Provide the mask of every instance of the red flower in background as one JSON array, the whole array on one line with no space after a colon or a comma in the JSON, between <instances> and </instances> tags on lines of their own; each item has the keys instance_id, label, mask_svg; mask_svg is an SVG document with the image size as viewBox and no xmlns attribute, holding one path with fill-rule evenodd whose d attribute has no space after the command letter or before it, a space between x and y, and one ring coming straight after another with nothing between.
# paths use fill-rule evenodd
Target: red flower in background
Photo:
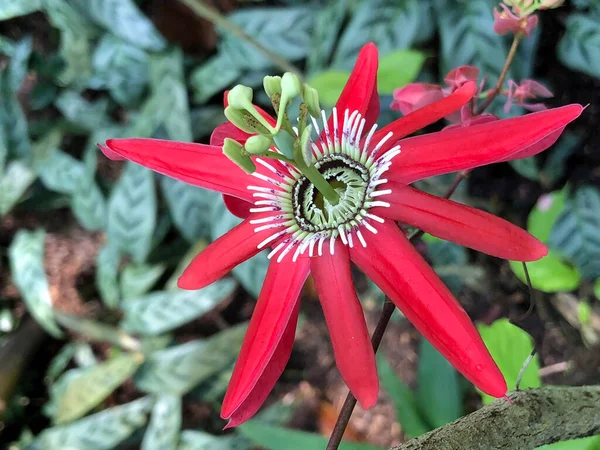
<instances>
[{"instance_id":1,"label":"red flower in background","mask_svg":"<svg viewBox=\"0 0 600 450\"><path fill-rule=\"evenodd\" d=\"M225 194L228 207L245 221L211 244L194 259L178 281L182 289L199 289L226 275L233 267L269 247L271 262L222 406L222 418L229 418L229 426L238 425L256 413L284 369L291 353L298 315L300 290L308 276L312 272L332 340L337 365L347 385L364 408L374 405L379 394L375 359L361 307L352 283L350 265L352 261L375 282L417 328L464 376L486 393L499 398L507 392L506 382L462 307L394 222L398 221L413 225L431 234L501 258L522 261L534 261L546 255L547 247L522 229L485 212L419 191L408 185L423 178L518 158L542 151L555 142L566 125L581 114L581 105L571 105L512 119L494 121L410 138L406 136L462 108L477 91L474 83L468 80L451 94L378 130L374 126L380 107L376 89L377 49L370 43L361 50L355 68L330 117L321 124L322 134L312 145L312 163L327 180L335 181L340 198L336 205L315 201L316 191L311 182L290 164L272 159L253 158L258 170L252 175L244 173L220 151L225 137L245 142L250 136L229 123L216 128L209 145L148 139L111 139L102 150L111 158L128 159L162 174Z\"/></svg>"}]
</instances>

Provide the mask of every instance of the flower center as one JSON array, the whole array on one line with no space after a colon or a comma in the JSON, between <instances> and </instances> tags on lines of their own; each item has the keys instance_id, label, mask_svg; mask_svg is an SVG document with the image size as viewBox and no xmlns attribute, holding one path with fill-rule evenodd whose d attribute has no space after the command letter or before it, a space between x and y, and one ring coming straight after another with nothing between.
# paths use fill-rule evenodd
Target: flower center
<instances>
[{"instance_id":1,"label":"flower center","mask_svg":"<svg viewBox=\"0 0 600 450\"><path fill-rule=\"evenodd\" d=\"M315 166L323 176L336 190L340 197L339 201L336 205L332 205L326 200L306 177L301 177L294 186L292 198L293 211L295 220L301 230L314 233L327 230L331 231L337 230L339 226L348 224L357 216L364 205L367 198L368 185L370 178L368 169L363 165L353 160L345 154L335 154L324 157L316 162Z\"/></svg>"},{"instance_id":2,"label":"flower center","mask_svg":"<svg viewBox=\"0 0 600 450\"><path fill-rule=\"evenodd\" d=\"M256 172L252 175L271 184L272 188L249 186L257 200L251 212L260 213L273 213L259 219L254 219L250 222L257 225L255 232L273 230L272 234L259 244L258 248L275 245L268 257L276 256L279 263L293 249L293 261L308 250L309 257L314 256L316 246L318 256L322 255L324 243L329 240L329 251L333 254L335 241L339 238L343 244L353 248L355 236L363 246L368 245L362 233L365 229L373 233L377 232L370 221L383 222L381 218L369 212L372 207L390 207L389 203L377 199L392 192L388 189L379 189L388 181L380 177L389 169L392 159L401 151L398 145L380 155L376 155L391 134L370 146L376 127L375 125L363 140L362 131L366 121L356 111L349 115L349 111L345 111L342 129L338 130L337 115L334 108L333 130L329 130L326 118L323 113L323 134L314 119L313 124L318 136L316 142L311 142L313 165L323 177L338 193L339 201L333 205L321 194L310 180L291 165L278 161L272 165L259 157L255 160L275 175L271 177Z\"/></svg>"}]
</instances>

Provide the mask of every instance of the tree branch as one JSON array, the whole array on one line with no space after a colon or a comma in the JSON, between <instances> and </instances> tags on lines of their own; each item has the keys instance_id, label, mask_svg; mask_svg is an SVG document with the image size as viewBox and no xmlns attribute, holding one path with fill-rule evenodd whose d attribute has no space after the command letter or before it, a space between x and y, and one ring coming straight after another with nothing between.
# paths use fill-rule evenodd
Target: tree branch
<instances>
[{"instance_id":1,"label":"tree branch","mask_svg":"<svg viewBox=\"0 0 600 450\"><path fill-rule=\"evenodd\" d=\"M393 450L477 450L512 449L527 450L555 442L585 437L600 434L600 386L588 387L550 387L517 391L509 394L512 404L505 399L501 399L449 424L392 449Z\"/></svg>"}]
</instances>

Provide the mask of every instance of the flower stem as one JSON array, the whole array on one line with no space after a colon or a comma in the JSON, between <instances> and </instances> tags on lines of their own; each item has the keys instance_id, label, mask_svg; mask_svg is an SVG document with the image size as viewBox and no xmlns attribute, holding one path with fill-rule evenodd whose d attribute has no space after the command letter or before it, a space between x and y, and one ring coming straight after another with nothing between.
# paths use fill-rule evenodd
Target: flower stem
<instances>
[{"instance_id":1,"label":"flower stem","mask_svg":"<svg viewBox=\"0 0 600 450\"><path fill-rule=\"evenodd\" d=\"M274 52L264 46L254 38L245 32L241 27L224 17L217 9L202 2L202 0L179 0L184 4L190 8L197 15L206 19L252 45L266 56L278 67L284 72L292 72L301 77L301 71L294 65Z\"/></svg>"},{"instance_id":2,"label":"flower stem","mask_svg":"<svg viewBox=\"0 0 600 450\"><path fill-rule=\"evenodd\" d=\"M325 450L337 450L342 438L354 408L357 402L356 398L349 392L342 407L333 431L327 446ZM395 305L386 297L385 303L382 312L371 340L374 351L377 352L383 337L385 331L395 309Z\"/></svg>"},{"instance_id":3,"label":"flower stem","mask_svg":"<svg viewBox=\"0 0 600 450\"><path fill-rule=\"evenodd\" d=\"M514 38L502 71L499 77L495 87L492 91L488 96L486 100L482 106L474 115L479 115L483 113L490 105L496 97L501 91L504 82L508 73L510 67L513 61L517 51L519 44L523 37L521 34L516 34Z\"/></svg>"},{"instance_id":4,"label":"flower stem","mask_svg":"<svg viewBox=\"0 0 600 450\"><path fill-rule=\"evenodd\" d=\"M341 441L357 401L351 392L349 392L341 409L333 431L329 440L326 450L337 450ZM385 331L390 321L392 315L395 309L395 305L386 297L385 303L371 340L375 353L377 352ZM451 197L459 185L467 176L468 172L464 171L458 173L444 195L445 199ZM422 237L423 232L419 230L409 238L412 243Z\"/></svg>"}]
</instances>

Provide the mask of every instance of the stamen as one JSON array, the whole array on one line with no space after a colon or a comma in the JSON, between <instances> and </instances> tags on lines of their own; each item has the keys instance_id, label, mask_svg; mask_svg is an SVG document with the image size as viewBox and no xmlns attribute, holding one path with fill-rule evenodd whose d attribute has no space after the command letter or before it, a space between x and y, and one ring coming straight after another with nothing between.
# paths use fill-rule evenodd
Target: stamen
<instances>
[{"instance_id":1,"label":"stamen","mask_svg":"<svg viewBox=\"0 0 600 450\"><path fill-rule=\"evenodd\" d=\"M254 232L258 232L263 231L269 229L275 228L279 228L285 226L285 224L284 222L280 222L282 223L270 224L261 226L254 229Z\"/></svg>"},{"instance_id":2,"label":"stamen","mask_svg":"<svg viewBox=\"0 0 600 450\"><path fill-rule=\"evenodd\" d=\"M385 136L370 150L378 125L373 126L363 139L363 134L367 119L357 111L345 110L342 118L338 117L338 111L334 107L331 118L331 127L323 111L321 129L316 118L310 117L318 137L315 142L310 140L312 163L326 180L335 181L340 197L339 203L318 205L314 202L316 188L295 166L279 161L267 161L263 158L255 158L256 162L267 169L268 174L255 172L254 176L269 185L247 186L255 200L250 212L264 214L250 220L256 233L271 230L268 235L256 248L260 249L276 244L267 257L281 263L288 253L292 253L291 261L295 262L308 251L308 257L322 256L324 243L329 239L329 252L333 255L335 251L335 242L339 236L343 245L354 248L356 238L364 248L368 245L362 230L367 230L374 234L378 232L372 222L384 223L385 219L372 213L372 207L391 207L390 203L378 199L392 194L393 188L381 189L389 180L382 175L391 167L393 158L400 153L400 145L395 145L380 156L375 156L394 135L390 132Z\"/></svg>"},{"instance_id":3,"label":"stamen","mask_svg":"<svg viewBox=\"0 0 600 450\"><path fill-rule=\"evenodd\" d=\"M367 245L365 240L359 228L358 230L357 228L356 233L362 245L365 249Z\"/></svg>"},{"instance_id":4,"label":"stamen","mask_svg":"<svg viewBox=\"0 0 600 450\"><path fill-rule=\"evenodd\" d=\"M274 240L287 232L286 230L282 230L272 235L264 240L260 243L258 244L257 248L260 249L261 249Z\"/></svg>"},{"instance_id":5,"label":"stamen","mask_svg":"<svg viewBox=\"0 0 600 450\"><path fill-rule=\"evenodd\" d=\"M370 213L367 213L366 216L378 222L383 224L385 220L377 216Z\"/></svg>"}]
</instances>

